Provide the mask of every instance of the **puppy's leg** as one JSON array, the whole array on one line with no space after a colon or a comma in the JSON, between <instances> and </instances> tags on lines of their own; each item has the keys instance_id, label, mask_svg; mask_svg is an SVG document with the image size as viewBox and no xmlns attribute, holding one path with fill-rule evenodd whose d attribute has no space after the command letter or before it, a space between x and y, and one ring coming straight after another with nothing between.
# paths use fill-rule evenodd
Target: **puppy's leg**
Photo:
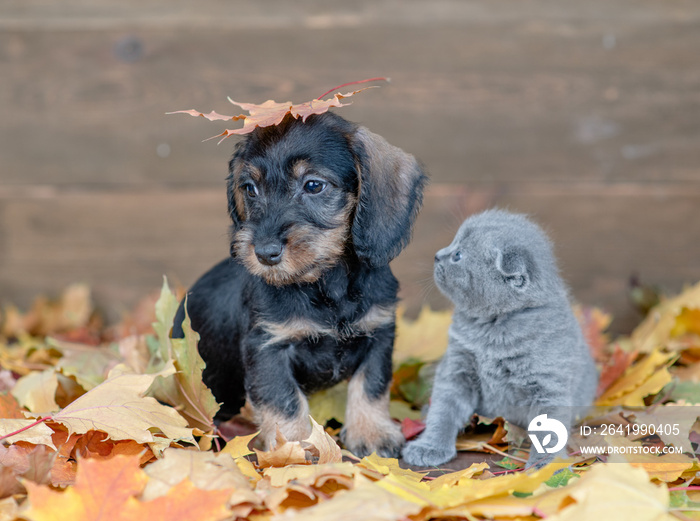
<instances>
[{"instance_id":1,"label":"puppy's leg","mask_svg":"<svg viewBox=\"0 0 700 521\"><path fill-rule=\"evenodd\" d=\"M476 374L470 367L469 361L465 359L465 355L449 348L438 366L432 390L431 401L426 420L426 428L417 440L408 443L402 453L404 460L411 465L424 466L437 466L456 457L456 438L459 432L468 422L476 408L478 395L476 391L479 384Z\"/></svg>"},{"instance_id":2,"label":"puppy's leg","mask_svg":"<svg viewBox=\"0 0 700 521\"><path fill-rule=\"evenodd\" d=\"M274 448L276 441L277 427L289 441L305 440L311 433L308 404L307 399L300 389L293 375L288 353L289 345L266 345L259 339L264 335L256 336L247 341L245 350L246 374L246 393L254 408L256 419L261 431L261 436L266 450Z\"/></svg>"},{"instance_id":3,"label":"puppy's leg","mask_svg":"<svg viewBox=\"0 0 700 521\"><path fill-rule=\"evenodd\" d=\"M346 447L358 457L363 457L374 452L383 457L398 457L402 446L405 441L399 426L391 419L389 412L389 388L392 372L392 354L394 334L394 324L375 331L373 336L364 341L371 343L368 355L349 381L348 396L344 427L341 433L341 439Z\"/></svg>"}]
</instances>

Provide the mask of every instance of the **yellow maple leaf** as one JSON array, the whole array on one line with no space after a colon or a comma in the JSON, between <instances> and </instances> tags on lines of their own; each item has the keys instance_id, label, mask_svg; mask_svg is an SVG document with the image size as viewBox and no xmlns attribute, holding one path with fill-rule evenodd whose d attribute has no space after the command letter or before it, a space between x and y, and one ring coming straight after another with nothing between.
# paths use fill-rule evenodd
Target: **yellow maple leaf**
<instances>
[{"instance_id":1,"label":"yellow maple leaf","mask_svg":"<svg viewBox=\"0 0 700 521\"><path fill-rule=\"evenodd\" d=\"M595 403L601 406L621 405L626 406L645 406L644 397L660 392L659 391L673 379L667 369L676 359L678 354L663 352L658 349L654 349L649 354L633 365L604 392Z\"/></svg>"},{"instance_id":2,"label":"yellow maple leaf","mask_svg":"<svg viewBox=\"0 0 700 521\"><path fill-rule=\"evenodd\" d=\"M162 405L153 398L144 395L157 375L144 375L134 374L123 364L112 369L106 381L84 394L59 412L52 415L51 419L66 426L71 433L85 433L91 430L97 430L107 433L112 440L132 439L139 443L148 443L155 452L159 452L170 445L172 441L183 441L195 444L192 429L187 428L187 422L174 408ZM154 435L153 430L159 431L164 437ZM172 367L169 372L175 372Z\"/></svg>"},{"instance_id":3,"label":"yellow maple leaf","mask_svg":"<svg viewBox=\"0 0 700 521\"><path fill-rule=\"evenodd\" d=\"M231 493L231 489L206 491L195 488L191 481L185 479L171 489L167 495L145 502L137 499L148 482L148 478L144 471L139 469L139 456L117 456L108 460L86 459L79 463L75 486L69 487L63 492L56 491L47 486L39 485L26 481L29 508L22 515L32 521L95 521L108 519L112 521L172 521L192 519L218 521L230 515L226 507L226 502Z\"/></svg>"},{"instance_id":4,"label":"yellow maple leaf","mask_svg":"<svg viewBox=\"0 0 700 521\"><path fill-rule=\"evenodd\" d=\"M559 513L547 517L547 521L570 521L604 519L615 519L615 521L659 521L677 519L668 512L669 500L669 493L666 485L656 486L650 482L648 474L642 469L633 467L623 462L595 464L567 489L570 500L563 503L564 507Z\"/></svg>"},{"instance_id":5,"label":"yellow maple leaf","mask_svg":"<svg viewBox=\"0 0 700 521\"><path fill-rule=\"evenodd\" d=\"M248 446L252 440L254 438L261 432L259 431L246 436L237 436L227 442L226 446L221 451L221 453L228 454L235 459L254 453Z\"/></svg>"},{"instance_id":6,"label":"yellow maple leaf","mask_svg":"<svg viewBox=\"0 0 700 521\"><path fill-rule=\"evenodd\" d=\"M668 346L671 339L687 332L696 333L700 330L700 282L684 291L679 295L673 298L665 300L650 310L646 318L634 331L631 336L632 347L641 352L649 352L656 348Z\"/></svg>"},{"instance_id":7,"label":"yellow maple leaf","mask_svg":"<svg viewBox=\"0 0 700 521\"><path fill-rule=\"evenodd\" d=\"M448 341L448 332L452 319L452 311L434 311L424 305L415 321L405 318L405 308L399 307L397 311L396 326L396 339L394 349L394 363L400 363L410 359L415 359L425 362L435 361L443 355L447 347Z\"/></svg>"}]
</instances>

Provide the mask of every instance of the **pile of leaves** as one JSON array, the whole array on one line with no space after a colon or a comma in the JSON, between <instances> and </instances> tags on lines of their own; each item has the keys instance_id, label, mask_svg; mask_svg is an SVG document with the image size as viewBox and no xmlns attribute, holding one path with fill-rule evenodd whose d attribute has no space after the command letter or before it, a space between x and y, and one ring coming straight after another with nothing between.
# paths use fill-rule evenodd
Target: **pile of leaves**
<instances>
[{"instance_id":1,"label":"pile of leaves","mask_svg":"<svg viewBox=\"0 0 700 521\"><path fill-rule=\"evenodd\" d=\"M585 425L648 423L652 420L682 422L681 436L658 434L617 439L593 439L596 444L613 443L629 446L683 446L683 454L601 457L575 454L566 462L555 462L539 470L522 468L527 456L522 431L500 418L476 418L459 441L460 449L474 452L473 463L460 470L434 469L429 473L400 466L399 461L374 455L360 459L338 446L337 433L342 422L346 389L342 384L310 398L312 434L306 441L288 441L279 433L276 449L264 452L255 448L255 433L246 422L246 410L229 424L213 425L218 405L200 378L204 365L196 350L198 336L184 320L184 339L170 339L169 332L179 299L165 283L159 294L147 298L119 324L106 328L93 308L88 287L78 285L68 288L56 302L40 298L27 313L7 306L0 317L0 520L115 520L332 519L426 520L431 519L588 519L615 514L614 519L700 519L700 464L694 452L700 440L697 414L678 415L700 403L700 284L656 306L630 337L612 341L604 334L611 317L596 309L578 309L579 317L601 371L598 403L606 413L585 418ZM446 347L450 313L425 310L413 321L399 314L391 411L409 438L421 431L421 409L428 403L433 366Z\"/></svg>"}]
</instances>

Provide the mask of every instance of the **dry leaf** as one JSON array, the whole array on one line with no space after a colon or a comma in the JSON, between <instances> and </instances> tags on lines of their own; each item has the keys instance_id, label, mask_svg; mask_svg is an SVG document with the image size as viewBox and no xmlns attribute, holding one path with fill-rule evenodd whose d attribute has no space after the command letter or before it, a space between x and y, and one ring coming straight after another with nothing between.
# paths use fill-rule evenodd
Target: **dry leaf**
<instances>
[{"instance_id":1,"label":"dry leaf","mask_svg":"<svg viewBox=\"0 0 700 521\"><path fill-rule=\"evenodd\" d=\"M644 321L637 327L631 336L633 347L640 352L650 352L655 349L667 346L672 338L688 330L695 330L695 326L683 325L683 320L687 322L688 318L683 314L684 310L691 310L690 317L694 317L693 310L700 310L700 282L677 296L663 301L658 305L651 309ZM680 317L681 324L677 323Z\"/></svg>"},{"instance_id":2,"label":"dry leaf","mask_svg":"<svg viewBox=\"0 0 700 521\"><path fill-rule=\"evenodd\" d=\"M20 405L35 413L43 415L57 411L61 409L55 401L56 391L58 387L58 381L56 373L54 369L48 369L41 372L33 372L19 379L12 391L12 395L16 398Z\"/></svg>"},{"instance_id":3,"label":"dry leaf","mask_svg":"<svg viewBox=\"0 0 700 521\"><path fill-rule=\"evenodd\" d=\"M342 456L341 449L333 438L310 416L310 420L312 425L312 431L310 436L302 442L302 446L311 452L313 456L318 458L317 464L336 463L342 461Z\"/></svg>"},{"instance_id":4,"label":"dry leaf","mask_svg":"<svg viewBox=\"0 0 700 521\"><path fill-rule=\"evenodd\" d=\"M447 347L448 341L448 332L452 319L452 311L433 311L427 306L422 308L415 322L404 317L405 310L401 307L397 310L396 331L396 338L394 350L394 361L398 364L413 359L425 362L435 361L443 355Z\"/></svg>"},{"instance_id":5,"label":"dry leaf","mask_svg":"<svg viewBox=\"0 0 700 521\"><path fill-rule=\"evenodd\" d=\"M159 521L222 520L230 515L224 505L232 490L203 491L195 488L189 480L184 480L170 490L168 494L153 500L144 502L137 499L147 484L148 477L139 467L139 457L120 456L107 460L85 460L80 462L75 486L69 488L63 492L58 492L48 487L25 482L28 493L29 508L22 515L32 521L89 521L93 520L128 521Z\"/></svg>"},{"instance_id":6,"label":"dry leaf","mask_svg":"<svg viewBox=\"0 0 700 521\"><path fill-rule=\"evenodd\" d=\"M248 436L237 436L227 442L225 447L222 449L221 453L228 454L235 459L255 453L247 447L251 441L261 432L258 431Z\"/></svg>"},{"instance_id":7,"label":"dry leaf","mask_svg":"<svg viewBox=\"0 0 700 521\"><path fill-rule=\"evenodd\" d=\"M656 349L651 352L632 366L597 399L596 404L603 406L621 405L626 406L644 406L644 397L657 393L672 380L668 368L678 356L674 353L666 353Z\"/></svg>"},{"instance_id":8,"label":"dry leaf","mask_svg":"<svg viewBox=\"0 0 700 521\"><path fill-rule=\"evenodd\" d=\"M228 129L218 135L211 138L220 137L219 143L231 135L242 135L252 132L255 128L277 125L282 122L285 117L289 116L296 119L301 118L304 122L311 114L321 114L326 112L332 107L341 107L349 104L340 101L372 87L368 87L344 94L338 93L325 100L312 100L298 105L291 102L284 102L280 103L273 100L268 100L261 104L241 103L228 98L229 102L249 112L249 115L228 116L219 114L213 111L205 114L196 110L184 110L167 113L172 114L182 113L197 117L203 117L211 121L231 121L244 120L244 127L237 129Z\"/></svg>"},{"instance_id":9,"label":"dry leaf","mask_svg":"<svg viewBox=\"0 0 700 521\"><path fill-rule=\"evenodd\" d=\"M301 443L296 441L291 442L286 439L277 426L276 441L276 446L270 451L262 451L254 449L257 456L258 463L261 468L272 467L283 467L287 465L302 464L307 463L305 450L302 448Z\"/></svg>"},{"instance_id":10,"label":"dry leaf","mask_svg":"<svg viewBox=\"0 0 700 521\"><path fill-rule=\"evenodd\" d=\"M52 416L52 420L65 425L71 433L84 433L97 430L107 433L112 440L133 440L139 443L148 443L157 454L176 440L195 444L192 429L187 428L187 422L173 408L162 405L153 398L144 395L158 375L139 375L131 373L127 366L119 365L111 371L107 380L82 396L60 411ZM154 435L153 430L161 433L164 437Z\"/></svg>"},{"instance_id":11,"label":"dry leaf","mask_svg":"<svg viewBox=\"0 0 700 521\"><path fill-rule=\"evenodd\" d=\"M669 494L665 485L657 486L650 483L648 474L643 470L620 462L595 465L569 488L568 494L573 501L557 514L547 517L547 521L568 521L613 519L617 521L659 521L677 519L668 513Z\"/></svg>"}]
</instances>

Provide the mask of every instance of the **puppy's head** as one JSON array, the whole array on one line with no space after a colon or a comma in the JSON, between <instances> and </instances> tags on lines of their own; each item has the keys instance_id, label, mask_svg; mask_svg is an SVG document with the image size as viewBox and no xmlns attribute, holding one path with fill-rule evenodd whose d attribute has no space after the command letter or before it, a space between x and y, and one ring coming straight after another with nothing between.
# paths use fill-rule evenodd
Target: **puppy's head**
<instances>
[{"instance_id":1,"label":"puppy's head","mask_svg":"<svg viewBox=\"0 0 700 521\"><path fill-rule=\"evenodd\" d=\"M233 222L231 252L253 274L276 286L317 281L324 271L338 263L342 257L353 253L371 265L384 265L397 255L409 240L413 222L420 206L425 177L414 158L388 143L382 138L331 113L309 116L306 123L288 116L281 124L257 129L238 145L231 161L228 182L229 213Z\"/></svg>"}]
</instances>

